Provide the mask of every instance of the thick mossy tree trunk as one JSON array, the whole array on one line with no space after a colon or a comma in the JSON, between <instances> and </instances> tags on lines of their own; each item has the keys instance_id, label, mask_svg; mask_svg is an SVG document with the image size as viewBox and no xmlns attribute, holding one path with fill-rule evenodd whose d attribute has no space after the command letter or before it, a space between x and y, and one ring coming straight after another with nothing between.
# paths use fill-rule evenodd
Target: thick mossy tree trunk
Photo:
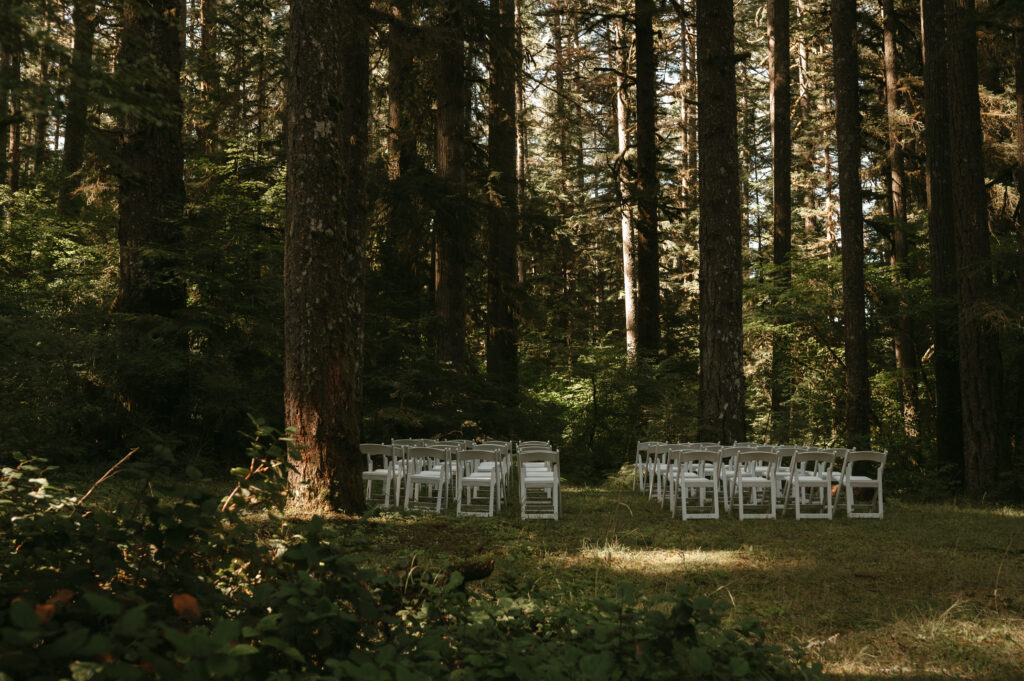
<instances>
[{"instance_id":1,"label":"thick mossy tree trunk","mask_svg":"<svg viewBox=\"0 0 1024 681\"><path fill-rule=\"evenodd\" d=\"M66 117L64 137L64 153L62 161L62 171L63 177L58 198L58 210L68 217L77 213L81 203L74 194L79 186L79 174L84 160L87 126L88 96L88 82L91 77L96 17L96 3L92 0L77 0L74 5L72 17L74 28L74 41L66 100Z\"/></svg>"},{"instance_id":2,"label":"thick mossy tree trunk","mask_svg":"<svg viewBox=\"0 0 1024 681\"><path fill-rule=\"evenodd\" d=\"M518 353L515 306L517 281L518 201L516 165L516 89L517 59L514 4L512 0L491 0L488 160L490 209L488 231L487 314L488 332L486 348L488 374L498 380L512 398L516 392L518 369Z\"/></svg>"},{"instance_id":3,"label":"thick mossy tree trunk","mask_svg":"<svg viewBox=\"0 0 1024 681\"><path fill-rule=\"evenodd\" d=\"M768 0L768 35L769 103L772 149L773 192L772 196L774 287L775 324L785 324L786 318L779 308L781 299L787 295L792 276L790 261L792 234L792 201L791 180L792 138L790 117L791 103L790 68L790 0ZM784 334L776 333L772 343L771 384L772 435L774 442L789 442L789 407L787 403L792 393L792 373L788 340Z\"/></svg>"},{"instance_id":4,"label":"thick mossy tree trunk","mask_svg":"<svg viewBox=\"0 0 1024 681\"><path fill-rule=\"evenodd\" d=\"M657 102L656 70L657 66L654 44L653 18L655 7L654 0L636 0L636 124L637 168L636 189L637 207L636 226L637 248L636 264L637 272L637 345L640 356L655 357L660 344L660 321L658 206L659 195L657 170L656 120Z\"/></svg>"},{"instance_id":5,"label":"thick mossy tree trunk","mask_svg":"<svg viewBox=\"0 0 1024 681\"><path fill-rule=\"evenodd\" d=\"M134 85L132 107L125 116L120 148L119 225L119 287L114 309L119 315L119 383L124 403L138 425L165 431L177 429L184 423L187 349L177 316L186 305L186 286L181 274L183 241L183 211L185 199L180 80L183 62L183 0L133 0L124 4L118 69L123 80Z\"/></svg>"},{"instance_id":6,"label":"thick mossy tree trunk","mask_svg":"<svg viewBox=\"0 0 1024 681\"><path fill-rule=\"evenodd\" d=\"M963 436L960 393L956 311L957 300L955 237L953 222L952 164L950 146L946 29L944 0L921 0L922 45L924 69L924 98L927 208L928 214L932 316L933 358L936 400L935 429L938 460L961 471L963 462Z\"/></svg>"},{"instance_id":7,"label":"thick mossy tree trunk","mask_svg":"<svg viewBox=\"0 0 1024 681\"><path fill-rule=\"evenodd\" d=\"M435 227L436 250L435 255L435 304L438 319L435 338L437 359L442 362L449 362L458 370L464 370L467 364L466 345L467 286L466 275L470 217L467 209L466 172L467 121L469 104L465 73L466 61L464 45L465 29L461 12L454 0L445 11L444 19L436 30L439 43L436 80L437 104L436 145L436 173L442 184L441 196L437 199Z\"/></svg>"},{"instance_id":8,"label":"thick mossy tree trunk","mask_svg":"<svg viewBox=\"0 0 1024 681\"><path fill-rule=\"evenodd\" d=\"M993 490L1005 444L1002 414L1002 363L997 330L987 318L992 304L993 288L979 95L976 22L974 0L946 0L950 48L948 54L953 211L955 231L961 400L963 411L965 486L969 494L979 497Z\"/></svg>"},{"instance_id":9,"label":"thick mossy tree trunk","mask_svg":"<svg viewBox=\"0 0 1024 681\"><path fill-rule=\"evenodd\" d=\"M287 182L285 253L285 424L296 429L294 437L301 457L290 477L291 504L296 510L361 512L365 504L361 480L362 459L359 450L359 391L363 334L364 243L367 215L365 186L369 85L369 9L367 0L293 0L287 52L288 73L286 114Z\"/></svg>"},{"instance_id":10,"label":"thick mossy tree trunk","mask_svg":"<svg viewBox=\"0 0 1024 681\"><path fill-rule=\"evenodd\" d=\"M700 321L699 439L707 441L718 441L727 444L744 439L744 396L742 306L742 261L739 164L737 136L736 57L735 53L733 3L720 0L696 0L698 82L698 143L701 151L698 166L699 181Z\"/></svg>"},{"instance_id":11,"label":"thick mossy tree trunk","mask_svg":"<svg viewBox=\"0 0 1024 681\"><path fill-rule=\"evenodd\" d=\"M843 300L844 304L846 383L846 440L850 447L867 448L870 444L870 398L865 309L863 210L860 180L861 140L858 87L858 75L856 0L832 0L831 16L836 112L837 161L840 198L840 226L842 237Z\"/></svg>"}]
</instances>

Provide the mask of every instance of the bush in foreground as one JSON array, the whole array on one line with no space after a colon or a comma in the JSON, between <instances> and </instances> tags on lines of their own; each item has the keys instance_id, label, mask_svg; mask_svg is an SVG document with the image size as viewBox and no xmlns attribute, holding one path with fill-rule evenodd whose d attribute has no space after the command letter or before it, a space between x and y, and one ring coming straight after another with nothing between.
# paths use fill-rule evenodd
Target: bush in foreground
<instances>
[{"instance_id":1,"label":"bush in foreground","mask_svg":"<svg viewBox=\"0 0 1024 681\"><path fill-rule=\"evenodd\" d=\"M296 524L242 510L281 499L285 453L272 431L261 426L252 446L253 466L233 471L240 484L228 500L204 490L195 469L185 484L157 485L168 475L166 461L125 468L120 475L137 480L138 496L111 510L87 505L48 484L43 465L27 460L1 471L0 506L3 516L0 619L0 680L101 679L411 679L817 679L822 672L765 641L764 632L753 619L724 628L719 613L725 606L682 590L673 598L637 599L630 585L621 586L618 599L596 599L582 606L561 604L557 594L533 595L469 592L460 572L368 569L357 545L319 518Z\"/></svg>"}]
</instances>

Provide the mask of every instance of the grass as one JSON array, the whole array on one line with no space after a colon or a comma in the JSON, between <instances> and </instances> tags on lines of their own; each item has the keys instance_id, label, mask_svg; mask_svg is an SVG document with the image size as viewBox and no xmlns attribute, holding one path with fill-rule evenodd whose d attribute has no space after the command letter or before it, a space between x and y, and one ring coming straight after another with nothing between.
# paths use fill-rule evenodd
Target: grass
<instances>
[{"instance_id":1,"label":"grass","mask_svg":"<svg viewBox=\"0 0 1024 681\"><path fill-rule=\"evenodd\" d=\"M622 581L633 582L644 594L671 593L681 582L733 605L731 618L752 613L771 628L774 641L804 643L810 658L822 661L828 673L840 679L1024 679L1024 514L1021 510L903 503L887 499L885 520L795 520L790 516L776 521L724 519L683 522L653 501L631 490L624 474L600 487L566 487L563 493L564 515L561 521L520 521L513 507L495 518L456 518L452 512L441 516L380 512L365 523L348 522L354 533L367 534L382 565L413 558L422 565L495 558L494 585L510 580L533 589L558 592L567 600L614 594Z\"/></svg>"},{"instance_id":2,"label":"grass","mask_svg":"<svg viewBox=\"0 0 1024 681\"><path fill-rule=\"evenodd\" d=\"M515 505L493 518L456 518L453 510L441 515L376 510L364 520L336 518L343 530L373 546L372 561L385 568L412 562L429 567L494 558L495 570L479 587L496 589L510 583L528 591L559 594L567 602L614 594L626 580L648 595L671 594L680 583L731 604L730 620L753 614L770 628L773 642L803 644L810 659L820 661L831 676L852 681L903 678L918 681L949 678L1000 681L1024 680L1024 510L1006 508L907 503L887 498L885 520L847 519L840 512L834 521L782 519L739 521L736 516L685 522L631 488L627 471L597 487L563 486L563 519L520 521ZM94 495L109 503L135 494L121 484L108 484ZM210 481L211 490L231 483Z\"/></svg>"}]
</instances>

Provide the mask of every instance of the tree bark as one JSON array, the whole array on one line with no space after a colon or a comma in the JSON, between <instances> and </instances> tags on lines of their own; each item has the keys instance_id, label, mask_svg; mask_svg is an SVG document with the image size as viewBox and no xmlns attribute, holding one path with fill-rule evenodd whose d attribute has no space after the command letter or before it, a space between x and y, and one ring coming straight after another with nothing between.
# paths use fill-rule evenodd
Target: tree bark
<instances>
[{"instance_id":1,"label":"tree bark","mask_svg":"<svg viewBox=\"0 0 1024 681\"><path fill-rule=\"evenodd\" d=\"M637 242L637 302L636 306L638 351L642 356L656 357L660 345L659 298L658 189L656 131L657 90L653 22L655 6L654 0L636 0L636 128L637 162L636 194L637 200L636 232Z\"/></svg>"},{"instance_id":2,"label":"tree bark","mask_svg":"<svg viewBox=\"0 0 1024 681\"><path fill-rule=\"evenodd\" d=\"M466 369L466 288L467 242L469 235L465 178L468 96L465 79L464 21L455 3L449 6L446 22L438 28L440 44L438 48L436 157L437 176L444 182L443 194L438 201L436 225L435 300L438 319L436 342L436 356L439 361L452 363L459 370Z\"/></svg>"},{"instance_id":3,"label":"tree bark","mask_svg":"<svg viewBox=\"0 0 1024 681\"><path fill-rule=\"evenodd\" d=\"M1002 364L997 331L985 317L992 303L993 290L988 218L978 86L977 42L974 0L946 0L950 48L948 52L953 211L955 230L961 399L963 411L965 484L968 494L979 497L993 490L1005 444L1002 414Z\"/></svg>"},{"instance_id":4,"label":"tree bark","mask_svg":"<svg viewBox=\"0 0 1024 681\"><path fill-rule=\"evenodd\" d=\"M295 442L302 447L300 460L290 477L292 507L318 513L335 510L358 514L364 507L359 446L359 393L363 331L364 242L367 216L365 187L367 131L369 108L369 8L367 0L292 0L288 49L288 69L286 110L287 178L285 253L285 424L296 429Z\"/></svg>"},{"instance_id":5,"label":"tree bark","mask_svg":"<svg viewBox=\"0 0 1024 681\"><path fill-rule=\"evenodd\" d=\"M124 402L136 420L158 424L162 429L176 429L185 417L184 394L186 387L186 346L174 318L186 306L186 285L180 273L183 231L182 220L185 200L180 81L184 52L182 24L185 3L181 0L135 0L124 3L118 68L125 80L135 84L133 109L125 115L120 145L119 217L118 230L119 258L118 295L113 309L121 315L119 333L120 350L119 379ZM151 370L154 363L160 366L159 373Z\"/></svg>"},{"instance_id":6,"label":"tree bark","mask_svg":"<svg viewBox=\"0 0 1024 681\"><path fill-rule=\"evenodd\" d=\"M616 185L619 208L622 249L626 358L629 365L634 364L637 356L637 334L635 304L635 269L631 199L629 168L626 158L629 147L628 132L628 96L629 42L626 36L624 23L620 18L615 25L615 47L614 68L616 75L616 122L617 144Z\"/></svg>"},{"instance_id":7,"label":"tree bark","mask_svg":"<svg viewBox=\"0 0 1024 681\"><path fill-rule=\"evenodd\" d=\"M846 396L846 439L850 447L868 448L870 444L869 414L870 410L865 310L863 219L859 169L861 158L861 141L858 84L858 62L856 38L856 0L833 0L831 20L832 28L835 90L838 175L840 198L840 226L842 237L842 257L845 330Z\"/></svg>"},{"instance_id":8,"label":"tree bark","mask_svg":"<svg viewBox=\"0 0 1024 681\"><path fill-rule=\"evenodd\" d=\"M33 181L37 182L41 179L40 174L45 163L48 150L47 139L47 132L49 125L49 116L50 98L48 94L50 75L50 62L46 50L41 47L39 51L39 73L38 94L36 98L36 111L34 116L33 133L33 164L32 169Z\"/></svg>"},{"instance_id":9,"label":"tree bark","mask_svg":"<svg viewBox=\"0 0 1024 681\"><path fill-rule=\"evenodd\" d=\"M791 182L792 138L790 118L791 105L789 0L768 0L768 35L769 103L772 149L773 194L772 202L773 224L773 263L775 267L774 288L775 324L784 324L786 319L779 309L780 299L786 296L791 282L792 201ZM792 392L792 384L788 342L783 334L777 333L773 339L771 372L771 400L773 441L789 442L789 408L787 404Z\"/></svg>"},{"instance_id":10,"label":"tree bark","mask_svg":"<svg viewBox=\"0 0 1024 681\"><path fill-rule=\"evenodd\" d=\"M700 327L699 438L728 444L744 439L744 398L742 306L742 262L739 173L733 3L720 0L696 0L698 82L698 143L701 150L698 167L700 187L699 202L700 218L699 241Z\"/></svg>"},{"instance_id":11,"label":"tree bark","mask_svg":"<svg viewBox=\"0 0 1024 681\"><path fill-rule=\"evenodd\" d=\"M88 82L91 76L96 14L95 0L76 0L73 11L74 43L71 60L70 76L67 93L64 155L62 161L62 178L57 209L66 216L72 216L78 212L81 202L77 200L75 193L79 186L79 173L83 165L87 126Z\"/></svg>"},{"instance_id":12,"label":"tree bark","mask_svg":"<svg viewBox=\"0 0 1024 681\"><path fill-rule=\"evenodd\" d=\"M220 82L217 53L218 0L200 0L200 38L198 64L200 103L200 119L197 131L199 145L205 154L212 154L216 148L219 131L219 100Z\"/></svg>"},{"instance_id":13,"label":"tree bark","mask_svg":"<svg viewBox=\"0 0 1024 681\"><path fill-rule=\"evenodd\" d=\"M488 240L488 332L486 348L488 374L498 380L513 396L516 390L518 370L518 354L515 306L517 277L516 256L518 236L518 199L516 165L516 88L517 84L515 14L513 0L491 0L491 17L488 137L489 191L490 202Z\"/></svg>"},{"instance_id":14,"label":"tree bark","mask_svg":"<svg viewBox=\"0 0 1024 681\"><path fill-rule=\"evenodd\" d=\"M957 284L956 277L955 231L953 221L952 157L950 152L949 105L947 86L948 75L944 0L921 0L922 43L924 71L926 174L931 290L933 304L932 327L934 350L933 355L936 400L935 427L938 459L962 472L963 458L963 439L956 315Z\"/></svg>"},{"instance_id":15,"label":"tree bark","mask_svg":"<svg viewBox=\"0 0 1024 681\"><path fill-rule=\"evenodd\" d=\"M885 82L885 94L888 128L888 159L890 170L890 180L888 184L889 206L893 232L890 262L894 270L897 309L894 330L894 351L903 400L904 429L910 437L916 437L918 430L918 355L912 323L904 293L907 289L909 244L906 231L907 225L906 191L907 181L902 144L899 137L898 119L898 81L896 61L896 22L892 0L882 0L883 20L883 62Z\"/></svg>"},{"instance_id":16,"label":"tree bark","mask_svg":"<svg viewBox=\"0 0 1024 681\"><path fill-rule=\"evenodd\" d=\"M9 56L8 77L12 86L9 92L9 99L10 119L8 141L7 139L8 149L7 183L12 192L20 189L21 153L21 134L22 110L20 93L21 63L21 56L20 51L17 47Z\"/></svg>"}]
</instances>

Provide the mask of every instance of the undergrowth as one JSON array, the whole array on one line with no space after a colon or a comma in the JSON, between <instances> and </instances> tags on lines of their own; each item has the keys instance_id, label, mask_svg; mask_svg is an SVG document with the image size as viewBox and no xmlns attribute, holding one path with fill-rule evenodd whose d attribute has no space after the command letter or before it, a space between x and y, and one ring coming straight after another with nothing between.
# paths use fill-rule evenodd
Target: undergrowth
<instances>
[{"instance_id":1,"label":"undergrowth","mask_svg":"<svg viewBox=\"0 0 1024 681\"><path fill-rule=\"evenodd\" d=\"M460 679L812 679L821 677L820 666L803 663L796 652L768 643L764 628L751 617L723 624L724 604L679 587L674 596L642 596L626 582L613 595L563 602L557 589L528 588L512 580L482 587L454 569L422 569L408 561L387 569L367 561L372 533L320 518L286 518L280 513L288 464L286 439L260 423L249 451L254 465L233 470L238 486L228 498L207 490L197 469L187 468L184 482L169 474L176 464L167 454L127 462L108 473L138 492L110 507L51 484L46 462L24 458L2 470L0 500L3 516L0 600L0 676L1 680L98 679Z\"/></svg>"}]
</instances>

